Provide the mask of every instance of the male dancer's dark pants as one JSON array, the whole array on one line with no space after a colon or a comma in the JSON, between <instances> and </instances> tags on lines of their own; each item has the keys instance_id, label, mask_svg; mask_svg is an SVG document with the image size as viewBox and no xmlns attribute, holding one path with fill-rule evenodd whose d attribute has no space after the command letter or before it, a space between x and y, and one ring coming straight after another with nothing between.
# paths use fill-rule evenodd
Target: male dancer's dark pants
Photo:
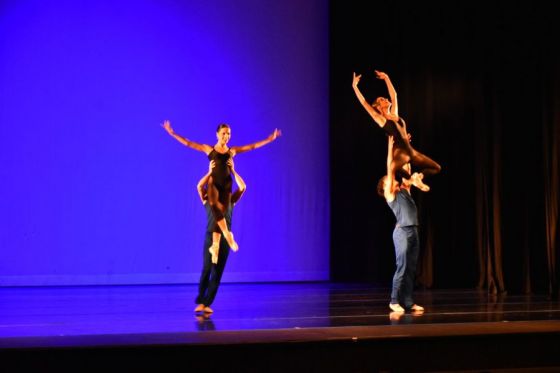
<instances>
[{"instance_id":1,"label":"male dancer's dark pants","mask_svg":"<svg viewBox=\"0 0 560 373\"><path fill-rule=\"evenodd\" d=\"M203 248L203 266L199 282L199 291L195 301L196 304L202 304L209 307L213 302L217 293L229 254L230 249L225 238L221 235L219 252L217 265L211 262L211 256L209 249L212 244L213 236L214 217L209 203L204 204L207 215L207 226ZM225 218L229 229L231 229L231 222L232 210L230 207L225 215Z\"/></svg>"}]
</instances>

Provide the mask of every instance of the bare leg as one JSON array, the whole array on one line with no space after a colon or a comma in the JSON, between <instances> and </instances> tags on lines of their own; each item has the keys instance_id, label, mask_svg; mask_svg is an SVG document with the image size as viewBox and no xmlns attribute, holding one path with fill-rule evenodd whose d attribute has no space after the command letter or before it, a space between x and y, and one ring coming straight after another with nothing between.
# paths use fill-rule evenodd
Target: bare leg
<instances>
[{"instance_id":1,"label":"bare leg","mask_svg":"<svg viewBox=\"0 0 560 373\"><path fill-rule=\"evenodd\" d=\"M221 234L217 232L213 232L213 240L212 244L209 249L209 251L211 254L211 260L213 264L217 264L218 263L219 245Z\"/></svg>"},{"instance_id":2,"label":"bare leg","mask_svg":"<svg viewBox=\"0 0 560 373\"><path fill-rule=\"evenodd\" d=\"M404 150L400 148L396 148L393 152L393 159L391 163L391 169L394 175L399 175L407 179L411 179L411 174L406 166L410 161L410 156Z\"/></svg>"},{"instance_id":3,"label":"bare leg","mask_svg":"<svg viewBox=\"0 0 560 373\"><path fill-rule=\"evenodd\" d=\"M417 151L415 151L411 158L411 162L413 166L421 170L422 175L434 175L441 172L441 166L436 162L427 156Z\"/></svg>"},{"instance_id":4,"label":"bare leg","mask_svg":"<svg viewBox=\"0 0 560 373\"><path fill-rule=\"evenodd\" d=\"M227 242L231 249L235 252L238 250L238 246L234 239L233 234L229 230L225 219L224 214L226 210L226 206L220 202L218 190L213 183L213 179L211 177L208 182L208 201L212 210L217 225L223 234Z\"/></svg>"},{"instance_id":5,"label":"bare leg","mask_svg":"<svg viewBox=\"0 0 560 373\"><path fill-rule=\"evenodd\" d=\"M234 239L233 234L234 233L230 232L227 226L225 219L220 219L222 220L217 221L217 224L221 230L228 244L233 251L236 252L238 251L238 246Z\"/></svg>"}]
</instances>

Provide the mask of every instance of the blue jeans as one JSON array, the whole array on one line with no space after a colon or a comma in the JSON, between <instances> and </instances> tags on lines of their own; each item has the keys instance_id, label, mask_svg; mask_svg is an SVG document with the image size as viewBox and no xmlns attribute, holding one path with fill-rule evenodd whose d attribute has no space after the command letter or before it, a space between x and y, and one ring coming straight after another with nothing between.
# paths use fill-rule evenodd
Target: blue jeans
<instances>
[{"instance_id":1,"label":"blue jeans","mask_svg":"<svg viewBox=\"0 0 560 373\"><path fill-rule=\"evenodd\" d=\"M393 240L395 248L396 262L396 270L393 279L391 298L391 303L398 303L405 309L409 308L414 304L413 297L413 293L416 269L419 252L419 235L417 226L408 226L404 227L396 227L393 232Z\"/></svg>"}]
</instances>

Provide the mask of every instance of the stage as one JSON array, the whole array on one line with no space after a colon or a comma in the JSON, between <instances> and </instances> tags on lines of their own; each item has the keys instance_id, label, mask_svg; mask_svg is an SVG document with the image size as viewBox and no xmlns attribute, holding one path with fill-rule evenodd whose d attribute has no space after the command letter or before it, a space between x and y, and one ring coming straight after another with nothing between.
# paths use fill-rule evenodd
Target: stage
<instances>
[{"instance_id":1,"label":"stage","mask_svg":"<svg viewBox=\"0 0 560 373\"><path fill-rule=\"evenodd\" d=\"M391 314L388 305L389 290L367 284L315 283L268 283L264 284L223 284L213 305L214 314L193 314L196 285L104 286L62 287L22 287L0 288L0 356L3 366L16 366L14 370L75 371L90 368L106 371L196 371L275 372L298 371L312 372L431 371L536 371L545 372L560 371L560 303L543 295L515 295L489 296L484 290L416 290L416 302L427 308L423 314Z\"/></svg>"}]
</instances>

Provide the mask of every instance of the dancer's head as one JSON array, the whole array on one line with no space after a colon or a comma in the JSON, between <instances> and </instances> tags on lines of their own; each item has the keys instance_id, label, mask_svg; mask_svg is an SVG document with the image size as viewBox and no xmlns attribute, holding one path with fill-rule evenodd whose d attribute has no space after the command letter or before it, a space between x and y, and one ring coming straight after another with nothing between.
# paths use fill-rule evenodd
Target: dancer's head
<instances>
[{"instance_id":1,"label":"dancer's head","mask_svg":"<svg viewBox=\"0 0 560 373\"><path fill-rule=\"evenodd\" d=\"M379 97L372 103L372 107L376 110L382 114L389 112L389 109L391 105L391 103L387 98L383 97Z\"/></svg>"},{"instance_id":2,"label":"dancer's head","mask_svg":"<svg viewBox=\"0 0 560 373\"><path fill-rule=\"evenodd\" d=\"M217 138L218 142L222 144L223 145L227 144L231 137L231 129L229 125L224 123L218 125L216 133Z\"/></svg>"}]
</instances>

